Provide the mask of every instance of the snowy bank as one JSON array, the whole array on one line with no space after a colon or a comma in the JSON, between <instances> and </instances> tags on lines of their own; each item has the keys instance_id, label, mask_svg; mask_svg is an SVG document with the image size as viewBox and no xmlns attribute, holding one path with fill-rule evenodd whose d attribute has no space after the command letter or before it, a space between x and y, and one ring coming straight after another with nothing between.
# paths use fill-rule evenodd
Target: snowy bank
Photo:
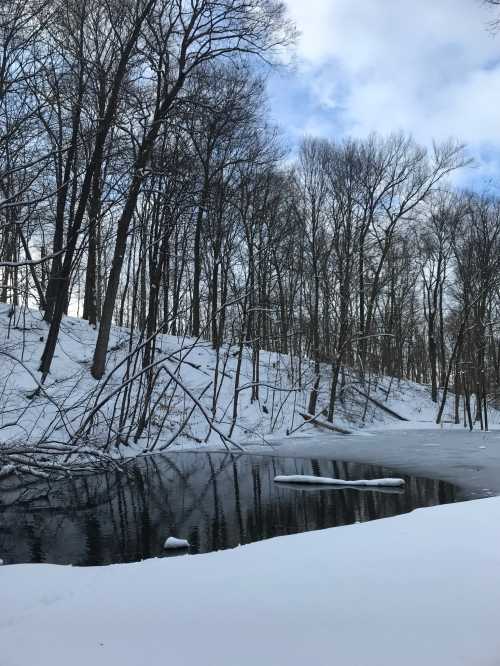
<instances>
[{"instance_id":1,"label":"snowy bank","mask_svg":"<svg viewBox=\"0 0 500 666\"><path fill-rule=\"evenodd\" d=\"M154 351L159 370L146 429L138 439L133 436L122 437L119 447L107 445L109 424L120 414L123 389L133 371L125 363L131 348L140 343L142 338L125 328L112 327L106 376L99 382L92 378L89 370L98 332L85 321L72 317L64 317L50 374L41 391L36 392L40 378L39 365L48 330L40 312L0 304L0 446L30 446L41 440L50 440L51 448L43 454L54 454L55 448L85 434L83 441L96 448L103 447L111 455L129 457L143 453L145 448L153 445L156 452L170 446L194 449L206 444L221 448L225 447L220 433L236 443L253 441L261 443L299 428L301 434L315 427L306 425L299 412L305 409L313 378L312 366L306 359L302 359L301 382L297 378L297 361L285 355L263 351L259 355L260 399L252 398L253 372L252 348L244 348L240 367L236 357L238 349L224 344L217 354L208 341L158 334ZM130 405L140 404L143 388L135 382L131 389ZM1 476L6 476L14 470L0 459ZM325 380L321 398L326 405L329 383ZM238 396L237 418L233 424L235 391Z\"/></svg>"},{"instance_id":2,"label":"snowy bank","mask_svg":"<svg viewBox=\"0 0 500 666\"><path fill-rule=\"evenodd\" d=\"M500 656L498 613L500 606L500 497L422 510L396 518L260 542L248 547L206 555L85 569L44 565L7 566L0 569L0 637L2 666L64 666L94 666L154 664L166 653L170 661L187 666L203 663L220 666L293 666L342 664L346 666L423 666L493 666Z\"/></svg>"},{"instance_id":3,"label":"snowy bank","mask_svg":"<svg viewBox=\"0 0 500 666\"><path fill-rule=\"evenodd\" d=\"M251 348L244 347L240 367L237 348L224 344L218 353L206 341L158 334L154 351L158 372L149 408L140 413L145 386L138 380L129 385L133 367L127 369L130 350L141 341L126 328L112 327L107 373L100 382L91 378L90 368L97 332L86 321L71 317L64 317L51 371L43 387L39 386L39 364L48 330L41 313L0 304L0 479L6 478L30 466L33 445L43 441L45 445L37 451L40 473L53 472L52 462L64 461L70 441L80 445L71 447L71 453L98 467L108 462L108 456L130 458L152 448L157 452L172 446L194 449L204 445L219 448L283 441L290 432L296 437L327 432L331 440L340 438L324 428L333 429L323 417L312 422L305 410L315 375L311 359L300 359L262 350L259 355L259 399L252 394L255 370ZM383 377L371 385L370 394L383 409L364 398L356 387L357 378L353 376L337 402L333 428L351 432L367 427L435 427L436 404L431 401L428 387ZM317 415L323 414L329 403L331 368L322 364ZM500 412L490 409L490 428L500 423ZM411 421L404 422L387 415L387 407ZM448 422L454 402L450 399L445 417Z\"/></svg>"},{"instance_id":4,"label":"snowy bank","mask_svg":"<svg viewBox=\"0 0 500 666\"><path fill-rule=\"evenodd\" d=\"M367 480L367 479L352 480L352 481L341 479L304 475L280 475L273 478L276 483L314 484L338 486L367 487L403 487L405 483L404 479L396 478L384 478Z\"/></svg>"}]
</instances>

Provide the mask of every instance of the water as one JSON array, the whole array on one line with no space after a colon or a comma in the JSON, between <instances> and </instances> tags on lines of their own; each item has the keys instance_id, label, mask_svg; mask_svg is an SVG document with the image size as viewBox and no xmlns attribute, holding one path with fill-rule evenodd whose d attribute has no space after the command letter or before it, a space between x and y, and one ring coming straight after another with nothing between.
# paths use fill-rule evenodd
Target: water
<instances>
[{"instance_id":1,"label":"water","mask_svg":"<svg viewBox=\"0 0 500 666\"><path fill-rule=\"evenodd\" d=\"M457 488L450 483L396 474L390 469L369 465L323 460L293 459L223 453L179 453L140 459L133 463L127 474L110 473L60 482L51 487L39 483L17 495L11 491L0 493L0 557L7 563L44 562L79 565L96 565L133 561L166 555L162 546L168 535L188 539L191 554L220 550L272 537L343 525L396 515L421 507L453 502L457 499ZM404 489L364 489L321 487L308 488L275 484L273 480L277 474L309 474L347 479L401 476L407 481Z\"/></svg>"}]
</instances>

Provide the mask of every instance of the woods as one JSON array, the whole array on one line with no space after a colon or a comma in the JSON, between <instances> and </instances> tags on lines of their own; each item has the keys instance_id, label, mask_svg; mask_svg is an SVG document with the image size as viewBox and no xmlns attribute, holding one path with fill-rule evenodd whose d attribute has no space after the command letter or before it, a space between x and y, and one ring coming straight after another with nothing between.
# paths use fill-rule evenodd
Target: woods
<instances>
[{"instance_id":1,"label":"woods","mask_svg":"<svg viewBox=\"0 0 500 666\"><path fill-rule=\"evenodd\" d=\"M318 666L499 664L500 518L500 0L0 0L0 666L140 666L166 660L187 666Z\"/></svg>"},{"instance_id":2,"label":"woods","mask_svg":"<svg viewBox=\"0 0 500 666\"><path fill-rule=\"evenodd\" d=\"M496 400L500 378L500 200L494 195L461 191L452 184L456 171L469 165L464 148L457 140L422 147L406 133L335 140L306 137L297 149L290 149L271 120L266 101L266 72L294 42L294 30L281 3L270 0L72 0L59 2L15 0L2 4L0 19L0 302L39 310L46 324L34 396L47 387L64 314L81 317L98 330L92 359L85 371L97 382L88 396L88 410L70 437L71 446L97 441L118 444L144 439L155 449L165 419L152 430L153 415L172 390L183 392L189 403L181 429L197 409L225 443L232 443L242 393L258 404L264 384L281 400L300 389L308 393L306 412L334 421L338 404L355 384L365 395L381 375L430 385L439 424L447 400L454 400L455 422L488 429L488 405ZM200 396L194 395L162 355L158 335L179 336L178 364L192 363L190 352L209 342L216 355L215 371ZM286 356L289 386L271 385L260 378L260 355L264 351ZM112 325L128 329L128 345L118 366L108 362ZM229 358L237 359L232 381L232 402L218 415L222 382L229 382L225 368ZM103 402L115 404L109 421L97 423ZM243 356L251 358L252 381L241 378ZM327 381L329 397L320 399L320 384ZM210 395L209 410L199 401Z\"/></svg>"}]
</instances>

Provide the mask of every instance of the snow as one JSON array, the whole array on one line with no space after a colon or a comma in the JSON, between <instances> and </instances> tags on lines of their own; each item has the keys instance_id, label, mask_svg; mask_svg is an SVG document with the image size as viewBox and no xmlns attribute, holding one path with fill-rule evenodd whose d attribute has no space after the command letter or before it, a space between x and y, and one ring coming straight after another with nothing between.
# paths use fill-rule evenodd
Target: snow
<instances>
[{"instance_id":1,"label":"snow","mask_svg":"<svg viewBox=\"0 0 500 666\"><path fill-rule=\"evenodd\" d=\"M0 467L0 479L10 475L14 473L15 471L15 466L11 464L7 464Z\"/></svg>"},{"instance_id":2,"label":"snow","mask_svg":"<svg viewBox=\"0 0 500 666\"><path fill-rule=\"evenodd\" d=\"M170 537L166 539L164 545L164 549L169 550L184 549L189 548L190 544L187 540L181 539L174 537Z\"/></svg>"},{"instance_id":3,"label":"snow","mask_svg":"<svg viewBox=\"0 0 500 666\"><path fill-rule=\"evenodd\" d=\"M78 430L91 408L118 390L124 377L125 364L110 376L110 371L126 358L129 350L129 330L112 326L106 376L99 383L90 376L90 366L98 332L85 321L74 317L64 317L51 371L43 390L38 396L33 395L40 377L38 366L49 328L39 312L17 308L11 317L11 307L0 303L0 443L31 445L43 436L60 444L67 443ZM163 364L185 387L187 391L176 385L166 373L160 373L155 392L156 407L151 424L151 433L154 440L161 422L165 425L156 447L157 451L169 442L191 411L193 404L190 394L198 398L202 408L195 409L182 433L173 442L173 447L195 449L207 444L220 448L224 446L218 434L210 429L206 418L211 420L214 378L218 356L208 342L168 335L159 335L156 340L157 358L164 358ZM268 352L260 353L260 401L251 401L252 373L251 349L245 349L241 371L237 422L231 438L235 443L252 441L261 443L271 437L283 437L288 429L304 423L295 410L306 403L310 382L306 363L303 389L297 391L292 376L294 371L289 357ZM231 428L232 406L237 361L234 348L225 344L220 351L217 378L218 400L214 425L227 436ZM98 413L100 421L92 432L95 443L105 442L109 420L115 412L114 399L101 406ZM111 449L109 454L129 457L142 454L147 443L145 436L136 442L131 439L119 451ZM304 426L305 433L310 426Z\"/></svg>"},{"instance_id":4,"label":"snow","mask_svg":"<svg viewBox=\"0 0 500 666\"><path fill-rule=\"evenodd\" d=\"M385 478L366 480L368 479L352 480L347 480L307 475L279 475L274 478L275 482L282 483L313 484L345 486L364 487L399 487L405 485L405 480L398 478Z\"/></svg>"},{"instance_id":5,"label":"snow","mask_svg":"<svg viewBox=\"0 0 500 666\"><path fill-rule=\"evenodd\" d=\"M68 442L77 431L91 408L117 391L123 379L125 364L110 376L109 371L125 359L129 348L129 330L115 326L111 329L108 375L97 383L89 373L97 331L84 320L72 317L64 317L51 372L40 395L33 395L39 379L38 365L48 330L40 312L19 308L12 313L10 306L0 303L0 444L31 445L41 437L51 440L52 449ZM236 365L235 348L224 344L218 357L208 342L160 334L156 340L157 358L164 358L164 365L185 387L186 391L171 381L168 373L160 373L154 396L157 403L150 426L150 436L156 437L160 424L165 424L155 450L159 450L171 441L174 448L224 447L219 434L209 429L207 418L211 420L215 370L218 361L217 385L218 399L215 415L216 428L226 436L230 432ZM280 442L292 431L295 437L317 437L326 431L304 422L303 416L314 375L311 363L303 358L303 385L298 387L297 360L284 355L264 351L260 353L260 400L251 401L252 369L251 349L245 348L241 372L237 423L231 438L235 443L272 444ZM370 394L412 422L398 421L347 388L343 399L339 397L334 425L356 432L389 428L406 429L428 427L437 432L441 429L435 425L436 405L431 401L429 388L411 382L382 378L370 385ZM105 443L109 420L115 412L114 399L101 405L89 445L99 446ZM118 449L110 448L109 455L129 457L142 454L147 443L145 436L136 442L132 438ZM331 368L323 365L318 405L320 411L328 406ZM194 406L191 395L200 401L181 434L173 437ZM489 421L491 430L500 426L500 412L491 408ZM453 407L452 395L447 404L444 429L456 428L449 424ZM347 383L357 380L346 371ZM340 438L328 433L330 440Z\"/></svg>"},{"instance_id":6,"label":"snow","mask_svg":"<svg viewBox=\"0 0 500 666\"><path fill-rule=\"evenodd\" d=\"M173 661L188 666L197 664L293 666L301 664L358 666L369 665L492 666L499 661L500 647L497 620L500 603L500 497L421 510L395 518L264 541L230 551L97 568L24 565L0 566L0 666L63 666L154 664L166 650ZM297 391L293 365L288 357L262 351L260 359L261 402L251 402L249 389L242 390L234 441L254 444L259 453L274 453L260 444L271 442L279 454L377 463L404 472L469 484L469 488L500 492L499 411L490 409L491 433L471 432L450 424L453 400L449 399L443 427L434 425L436 409L427 386L384 378L371 387L371 395L411 422L396 421L370 403L363 423L364 402L352 395L340 405L335 424L356 432L350 437L327 435L301 419L309 388L306 362L306 384ZM47 327L39 313L20 309L10 318L8 306L0 304L0 443L31 443L48 433L54 449L73 435L89 407L89 395L103 388L103 397L118 388L123 377L118 371L106 385L90 378L89 367L97 332L84 321L66 316L45 392L32 398ZM156 344L193 395L200 396L214 375L216 355L207 343L160 335ZM228 433L236 361L231 347L221 349L220 398L215 415L219 428ZM169 440L194 404L185 393L169 391L157 409L160 417L167 416L159 447ZM210 433L201 410L196 410L175 448L221 447L217 433ZM112 328L109 368L123 360L128 348L128 330ZM323 367L319 398L320 410L327 406L329 368ZM248 349L242 367L241 387L252 386L252 365ZM113 453L130 456L143 453L144 440ZM200 399L204 409L210 413L212 397L210 389ZM172 360L192 345L186 364ZM112 403L102 408L102 424L112 412ZM12 465L2 466L0 477L14 473ZM284 436L301 425L293 439Z\"/></svg>"},{"instance_id":7,"label":"snow","mask_svg":"<svg viewBox=\"0 0 500 666\"><path fill-rule=\"evenodd\" d=\"M295 666L314 665L373 666L492 666L499 661L498 610L500 606L500 497L420 510L394 518L259 542L247 547L205 555L144 561L136 564L94 568L61 567L50 565L14 565L0 568L0 637L2 666L64 666L93 666L153 664L167 652L171 661L186 666L204 663L220 666Z\"/></svg>"}]
</instances>

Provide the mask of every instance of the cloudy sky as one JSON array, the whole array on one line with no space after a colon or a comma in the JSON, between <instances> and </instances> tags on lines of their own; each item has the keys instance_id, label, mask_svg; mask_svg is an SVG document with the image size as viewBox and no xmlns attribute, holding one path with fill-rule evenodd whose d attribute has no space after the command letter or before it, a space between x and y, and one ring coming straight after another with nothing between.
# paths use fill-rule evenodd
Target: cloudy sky
<instances>
[{"instance_id":1,"label":"cloudy sky","mask_svg":"<svg viewBox=\"0 0 500 666\"><path fill-rule=\"evenodd\" d=\"M304 134L338 137L345 135L365 136L372 131L386 133L401 129L412 133L416 139L425 143L455 136L466 142L477 166L465 176L469 184L480 187L500 181L500 33L494 35L489 25L495 14L480 0L287 0L291 15L301 33L298 44L298 61L294 72L273 75L269 87L274 114L293 144Z\"/></svg>"}]
</instances>

